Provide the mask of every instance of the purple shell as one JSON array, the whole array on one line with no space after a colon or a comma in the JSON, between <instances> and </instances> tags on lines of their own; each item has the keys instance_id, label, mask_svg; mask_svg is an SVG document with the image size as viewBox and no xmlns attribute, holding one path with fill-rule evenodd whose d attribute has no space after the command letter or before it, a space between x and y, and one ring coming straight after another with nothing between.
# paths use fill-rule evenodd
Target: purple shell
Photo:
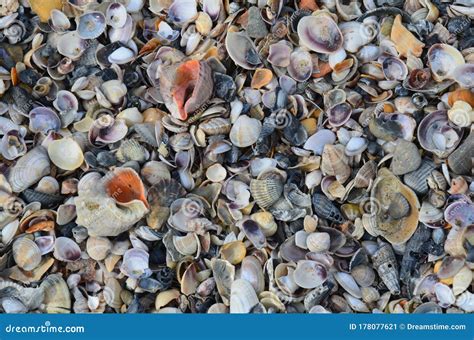
<instances>
[{"instance_id":1,"label":"purple shell","mask_svg":"<svg viewBox=\"0 0 474 340\"><path fill-rule=\"evenodd\" d=\"M460 142L463 134L461 128L450 126L446 111L442 110L435 111L427 115L419 124L417 135L421 146L426 150L434 153L441 158L446 158L457 146Z\"/></svg>"},{"instance_id":2,"label":"purple shell","mask_svg":"<svg viewBox=\"0 0 474 340\"><path fill-rule=\"evenodd\" d=\"M474 224L474 204L463 201L457 201L447 207L444 213L444 217L446 221L451 224L459 227L464 228L470 225Z\"/></svg>"}]
</instances>

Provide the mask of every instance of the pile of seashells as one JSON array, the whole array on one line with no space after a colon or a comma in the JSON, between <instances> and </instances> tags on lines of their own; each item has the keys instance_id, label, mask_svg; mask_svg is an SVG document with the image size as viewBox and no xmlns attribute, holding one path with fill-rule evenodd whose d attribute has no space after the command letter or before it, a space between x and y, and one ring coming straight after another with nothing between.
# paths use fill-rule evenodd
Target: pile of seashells
<instances>
[{"instance_id":1,"label":"pile of seashells","mask_svg":"<svg viewBox=\"0 0 474 340\"><path fill-rule=\"evenodd\" d=\"M474 5L472 0L217 0L0 0L0 311L9 313L474 313L474 170Z\"/></svg>"}]
</instances>

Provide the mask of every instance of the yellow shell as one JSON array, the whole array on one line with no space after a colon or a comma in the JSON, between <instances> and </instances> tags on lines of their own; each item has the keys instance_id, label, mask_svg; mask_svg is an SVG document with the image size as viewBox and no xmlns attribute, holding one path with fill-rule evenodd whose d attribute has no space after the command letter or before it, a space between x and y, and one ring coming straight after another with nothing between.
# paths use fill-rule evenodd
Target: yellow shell
<instances>
[{"instance_id":1,"label":"yellow shell","mask_svg":"<svg viewBox=\"0 0 474 340\"><path fill-rule=\"evenodd\" d=\"M417 196L410 188L406 186L394 175L387 168L382 168L379 172L378 177L374 183L371 194L372 200L375 205L375 213L376 223L373 227L375 232L385 238L393 244L400 244L406 242L414 233L418 225L419 211L420 205ZM389 217L387 213L392 203L400 199L405 200L409 205L408 214L395 218Z\"/></svg>"},{"instance_id":2,"label":"yellow shell","mask_svg":"<svg viewBox=\"0 0 474 340\"><path fill-rule=\"evenodd\" d=\"M52 9L56 9L61 10L62 6L62 0L50 0L46 1L42 0L29 0L30 6L32 11L37 14L40 19L41 22L47 22L50 17Z\"/></svg>"},{"instance_id":3,"label":"yellow shell","mask_svg":"<svg viewBox=\"0 0 474 340\"><path fill-rule=\"evenodd\" d=\"M239 264L244 258L246 254L246 248L243 242L241 241L233 241L235 242L230 242L222 246L221 251L221 257L233 264Z\"/></svg>"}]
</instances>

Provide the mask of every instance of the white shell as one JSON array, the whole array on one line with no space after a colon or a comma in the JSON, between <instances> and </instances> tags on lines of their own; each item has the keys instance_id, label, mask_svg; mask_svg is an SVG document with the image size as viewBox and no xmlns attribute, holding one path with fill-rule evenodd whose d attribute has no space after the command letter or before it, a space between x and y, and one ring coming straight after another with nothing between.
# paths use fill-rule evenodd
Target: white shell
<instances>
[{"instance_id":1,"label":"white shell","mask_svg":"<svg viewBox=\"0 0 474 340\"><path fill-rule=\"evenodd\" d=\"M240 115L237 119L231 129L230 134L230 139L233 144L238 147L242 148L247 147L253 145L257 141L261 131L262 127L261 123L258 119L251 118L245 115Z\"/></svg>"},{"instance_id":2,"label":"white shell","mask_svg":"<svg viewBox=\"0 0 474 340\"><path fill-rule=\"evenodd\" d=\"M230 305L230 313L249 313L252 307L256 305L259 301L255 291L252 285L247 281L243 279L238 279L233 282L231 286Z\"/></svg>"},{"instance_id":3,"label":"white shell","mask_svg":"<svg viewBox=\"0 0 474 340\"><path fill-rule=\"evenodd\" d=\"M80 167L84 160L84 158L82 150L78 143L72 138L63 138L58 140L52 141L48 146L48 154L51 160L55 165L61 169L66 170L74 170Z\"/></svg>"}]
</instances>

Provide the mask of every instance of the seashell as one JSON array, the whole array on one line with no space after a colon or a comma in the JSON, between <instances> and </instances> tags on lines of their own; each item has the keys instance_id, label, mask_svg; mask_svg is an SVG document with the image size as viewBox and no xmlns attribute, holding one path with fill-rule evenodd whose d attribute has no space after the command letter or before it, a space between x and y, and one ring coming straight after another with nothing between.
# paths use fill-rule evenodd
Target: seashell
<instances>
[{"instance_id":1,"label":"seashell","mask_svg":"<svg viewBox=\"0 0 474 340\"><path fill-rule=\"evenodd\" d=\"M74 139L70 138L64 138L58 140L52 141L48 146L48 154L53 164L60 168L64 170L74 170L78 168L83 164L84 158L82 150L78 143Z\"/></svg>"},{"instance_id":2,"label":"seashell","mask_svg":"<svg viewBox=\"0 0 474 340\"><path fill-rule=\"evenodd\" d=\"M261 65L261 61L258 53L252 41L245 32L228 32L226 36L225 44L227 52L235 64L245 69L250 70L255 69Z\"/></svg>"},{"instance_id":3,"label":"seashell","mask_svg":"<svg viewBox=\"0 0 474 340\"><path fill-rule=\"evenodd\" d=\"M250 217L251 219L258 223L259 226L265 236L268 237L272 236L277 232L278 226L273 216L270 212L262 211L254 213Z\"/></svg>"},{"instance_id":4,"label":"seashell","mask_svg":"<svg viewBox=\"0 0 474 340\"><path fill-rule=\"evenodd\" d=\"M122 264L120 268L121 273L131 278L136 279L149 276L150 275L149 262L149 254L142 249L138 248L133 248L126 251L123 257Z\"/></svg>"},{"instance_id":5,"label":"seashell","mask_svg":"<svg viewBox=\"0 0 474 340\"><path fill-rule=\"evenodd\" d=\"M375 231L384 237L393 244L401 244L408 240L413 234L417 228L419 215L419 204L418 199L413 191L399 181L398 178L385 168L379 170L379 176L375 181L372 188L371 196L376 205L375 210L377 225Z\"/></svg>"},{"instance_id":6,"label":"seashell","mask_svg":"<svg viewBox=\"0 0 474 340\"><path fill-rule=\"evenodd\" d=\"M404 62L400 59L395 57L388 57L383 60L382 67L384 75L387 80L396 81L403 81L408 75L408 69Z\"/></svg>"},{"instance_id":7,"label":"seashell","mask_svg":"<svg viewBox=\"0 0 474 340\"><path fill-rule=\"evenodd\" d=\"M453 104L452 108L448 110L448 116L449 120L457 126L462 127L469 127L472 123L474 119L474 112L472 108L468 103L461 101L457 101Z\"/></svg>"},{"instance_id":8,"label":"seashell","mask_svg":"<svg viewBox=\"0 0 474 340\"><path fill-rule=\"evenodd\" d=\"M452 70L451 75L452 79L456 81L461 87L466 88L473 88L474 86L473 78L474 74L474 68L471 63L466 63L468 64L462 64L457 66Z\"/></svg>"},{"instance_id":9,"label":"seashell","mask_svg":"<svg viewBox=\"0 0 474 340\"><path fill-rule=\"evenodd\" d=\"M448 192L453 195L456 194L462 194L466 193L468 189L468 185L466 181L462 176L458 176L458 177L452 179L451 182L451 186Z\"/></svg>"},{"instance_id":10,"label":"seashell","mask_svg":"<svg viewBox=\"0 0 474 340\"><path fill-rule=\"evenodd\" d=\"M312 15L301 18L298 23L297 30L299 39L301 43L313 51L319 53L325 53L329 54L338 50L342 47L343 41L343 36L335 21L328 15L322 14L314 16Z\"/></svg>"},{"instance_id":11,"label":"seashell","mask_svg":"<svg viewBox=\"0 0 474 340\"><path fill-rule=\"evenodd\" d=\"M448 118L445 111L434 111L423 118L418 127L418 139L421 145L424 149L435 153L439 157L445 158L454 150L461 140L462 133L459 129L448 126Z\"/></svg>"},{"instance_id":12,"label":"seashell","mask_svg":"<svg viewBox=\"0 0 474 340\"><path fill-rule=\"evenodd\" d=\"M213 86L212 71L209 65L205 62L200 62L196 60L192 60L176 65L172 65L162 71L168 76L160 78L160 90L166 106L175 118L182 120L186 120L188 116L196 111L206 104L212 94Z\"/></svg>"},{"instance_id":13,"label":"seashell","mask_svg":"<svg viewBox=\"0 0 474 340\"><path fill-rule=\"evenodd\" d=\"M443 218L443 214L442 210L438 209L431 204L431 203L424 201L421 206L420 210L419 221L425 223L430 224L435 223L439 221Z\"/></svg>"},{"instance_id":14,"label":"seashell","mask_svg":"<svg viewBox=\"0 0 474 340\"><path fill-rule=\"evenodd\" d=\"M372 255L372 259L373 265L382 280L392 294L397 295L400 293L400 288L398 268L396 259L391 246L387 243L383 243L376 252Z\"/></svg>"},{"instance_id":15,"label":"seashell","mask_svg":"<svg viewBox=\"0 0 474 340\"><path fill-rule=\"evenodd\" d=\"M48 108L44 107L37 107L30 111L29 116L30 120L29 124L29 128L31 131L36 133L39 132L46 134L51 131L58 131L61 127L61 122L59 118L56 113L52 110Z\"/></svg>"},{"instance_id":16,"label":"seashell","mask_svg":"<svg viewBox=\"0 0 474 340\"><path fill-rule=\"evenodd\" d=\"M232 143L236 146L241 148L250 146L257 142L259 136L262 129L261 123L257 120L249 117L245 115L241 115L236 121L233 125L230 132L229 136Z\"/></svg>"},{"instance_id":17,"label":"seashell","mask_svg":"<svg viewBox=\"0 0 474 340\"><path fill-rule=\"evenodd\" d=\"M112 27L115 28L121 28L125 25L127 18L127 11L125 6L120 3L112 3L107 7L106 14L106 23Z\"/></svg>"},{"instance_id":18,"label":"seashell","mask_svg":"<svg viewBox=\"0 0 474 340\"><path fill-rule=\"evenodd\" d=\"M350 119L352 112L352 108L349 104L345 103L341 103L334 106L329 109L328 114L328 120L332 127L338 127L344 125Z\"/></svg>"},{"instance_id":19,"label":"seashell","mask_svg":"<svg viewBox=\"0 0 474 340\"><path fill-rule=\"evenodd\" d=\"M375 274L374 270L370 267L366 265L359 265L351 269L351 274L354 279L360 287L364 288L369 287L374 283L375 279Z\"/></svg>"},{"instance_id":20,"label":"seashell","mask_svg":"<svg viewBox=\"0 0 474 340\"><path fill-rule=\"evenodd\" d=\"M370 43L374 39L377 32L372 30L369 26L359 22L352 21L350 22L344 22L339 25L343 38L343 46L345 50L351 53L355 53L359 51L362 47Z\"/></svg>"},{"instance_id":21,"label":"seashell","mask_svg":"<svg viewBox=\"0 0 474 340\"><path fill-rule=\"evenodd\" d=\"M346 145L345 148L345 154L350 157L360 155L367 147L369 143L365 138L359 137L352 137Z\"/></svg>"},{"instance_id":22,"label":"seashell","mask_svg":"<svg viewBox=\"0 0 474 340\"><path fill-rule=\"evenodd\" d=\"M287 69L290 76L295 80L299 82L304 82L310 78L313 71L313 67L312 58L309 52L308 52L299 48L293 51L290 55L290 62Z\"/></svg>"},{"instance_id":23,"label":"seashell","mask_svg":"<svg viewBox=\"0 0 474 340\"><path fill-rule=\"evenodd\" d=\"M224 167L223 167L219 164L215 164L211 166L206 170L206 177L213 182L219 182L223 181L226 177L227 176L227 172Z\"/></svg>"},{"instance_id":24,"label":"seashell","mask_svg":"<svg viewBox=\"0 0 474 340\"><path fill-rule=\"evenodd\" d=\"M344 218L337 207L327 198L320 194L314 194L312 198L313 207L315 212L318 217L326 219L336 223L344 223Z\"/></svg>"},{"instance_id":25,"label":"seashell","mask_svg":"<svg viewBox=\"0 0 474 340\"><path fill-rule=\"evenodd\" d=\"M66 237L58 237L55 242L54 249L54 254L53 252L54 257L60 261L65 262L73 262L79 260L81 257L81 250L76 242Z\"/></svg>"},{"instance_id":26,"label":"seashell","mask_svg":"<svg viewBox=\"0 0 474 340\"><path fill-rule=\"evenodd\" d=\"M252 179L250 182L250 191L252 196L261 208L265 208L269 207L275 203L281 196L283 192L283 188L284 180L280 174L271 172L261 174L257 179Z\"/></svg>"},{"instance_id":27,"label":"seashell","mask_svg":"<svg viewBox=\"0 0 474 340\"><path fill-rule=\"evenodd\" d=\"M269 84L273 78L273 74L271 70L263 68L257 68L254 73L252 79L251 83L251 87L255 89L259 89Z\"/></svg>"},{"instance_id":28,"label":"seashell","mask_svg":"<svg viewBox=\"0 0 474 340\"><path fill-rule=\"evenodd\" d=\"M93 259L97 261L101 261L105 259L111 250L112 248L112 244L108 238L104 237L90 237L87 239L86 246L87 254Z\"/></svg>"},{"instance_id":29,"label":"seashell","mask_svg":"<svg viewBox=\"0 0 474 340\"><path fill-rule=\"evenodd\" d=\"M216 283L217 289L224 302L228 304L231 297L231 289L234 282L235 274L235 267L229 262L225 260L217 259L213 259L211 263L212 270Z\"/></svg>"},{"instance_id":30,"label":"seashell","mask_svg":"<svg viewBox=\"0 0 474 340\"><path fill-rule=\"evenodd\" d=\"M446 79L451 79L453 75L451 75L456 67L465 64L464 58L460 52L455 48L449 45L445 44L435 44L430 47L427 55L429 64L433 77L437 82L442 81Z\"/></svg>"},{"instance_id":31,"label":"seashell","mask_svg":"<svg viewBox=\"0 0 474 340\"><path fill-rule=\"evenodd\" d=\"M463 310L468 313L472 313L474 310L474 294L470 292L466 291L457 297L455 302L456 306L457 306Z\"/></svg>"},{"instance_id":32,"label":"seashell","mask_svg":"<svg viewBox=\"0 0 474 340\"><path fill-rule=\"evenodd\" d=\"M240 263L244 258L246 254L246 249L244 244L240 241L235 241L233 242L227 243L223 245L220 252L223 259L229 262L234 265Z\"/></svg>"},{"instance_id":33,"label":"seashell","mask_svg":"<svg viewBox=\"0 0 474 340\"><path fill-rule=\"evenodd\" d=\"M474 223L474 205L470 203L462 201L456 201L448 206L444 211L444 218L446 222L451 224L451 225L459 227L464 228Z\"/></svg>"},{"instance_id":34,"label":"seashell","mask_svg":"<svg viewBox=\"0 0 474 340\"><path fill-rule=\"evenodd\" d=\"M325 252L329 250L330 246L330 236L328 233L322 232L313 232L315 233L311 233L307 236L306 243L308 249L313 252Z\"/></svg>"},{"instance_id":35,"label":"seashell","mask_svg":"<svg viewBox=\"0 0 474 340\"><path fill-rule=\"evenodd\" d=\"M37 244L33 241L26 237L22 237L14 241L12 246L13 256L16 264L22 269L28 271L34 270L40 264L42 255L40 249Z\"/></svg>"},{"instance_id":36,"label":"seashell","mask_svg":"<svg viewBox=\"0 0 474 340\"><path fill-rule=\"evenodd\" d=\"M256 249L262 249L266 244L266 238L258 223L250 219L248 219L241 223L241 228L244 233L248 239Z\"/></svg>"},{"instance_id":37,"label":"seashell","mask_svg":"<svg viewBox=\"0 0 474 340\"><path fill-rule=\"evenodd\" d=\"M50 274L41 282L40 287L44 293L44 297L43 301L44 307L43 309L45 313L70 313L71 307L71 299L69 289L66 282L61 276L60 274Z\"/></svg>"},{"instance_id":38,"label":"seashell","mask_svg":"<svg viewBox=\"0 0 474 340\"><path fill-rule=\"evenodd\" d=\"M473 146L474 142L474 135L470 134L462 144L448 156L448 164L450 168L455 174L462 175L467 175L471 173L472 167L472 159L474 156Z\"/></svg>"},{"instance_id":39,"label":"seashell","mask_svg":"<svg viewBox=\"0 0 474 340\"><path fill-rule=\"evenodd\" d=\"M323 150L321 162L321 169L325 175L335 176L340 183L344 183L348 179L350 175L350 168L347 163L348 163L348 159L345 153L345 148L341 145L336 145L326 144Z\"/></svg>"},{"instance_id":40,"label":"seashell","mask_svg":"<svg viewBox=\"0 0 474 340\"><path fill-rule=\"evenodd\" d=\"M70 31L60 36L57 45L57 51L62 55L71 59L72 60L76 60L80 58L86 49L86 41L80 38L78 31Z\"/></svg>"},{"instance_id":41,"label":"seashell","mask_svg":"<svg viewBox=\"0 0 474 340\"><path fill-rule=\"evenodd\" d=\"M453 277L453 292L455 296L457 296L461 294L468 289L472 282L473 276L472 272L468 267L464 266L463 268L459 270L457 274Z\"/></svg>"},{"instance_id":42,"label":"seashell","mask_svg":"<svg viewBox=\"0 0 474 340\"><path fill-rule=\"evenodd\" d=\"M217 117L206 121L200 124L199 127L206 135L212 135L227 134L230 132L231 128L231 124L229 120L224 118L218 117Z\"/></svg>"},{"instance_id":43,"label":"seashell","mask_svg":"<svg viewBox=\"0 0 474 340\"><path fill-rule=\"evenodd\" d=\"M322 265L317 262L308 260L302 260L298 262L293 274L295 283L302 288L311 289L321 285L327 280L327 271Z\"/></svg>"},{"instance_id":44,"label":"seashell","mask_svg":"<svg viewBox=\"0 0 474 340\"><path fill-rule=\"evenodd\" d=\"M406 57L411 54L417 57L421 56L423 48L425 45L421 42L402 24L402 19L400 14L395 17L391 31L390 38L395 44L397 50L401 56Z\"/></svg>"},{"instance_id":45,"label":"seashell","mask_svg":"<svg viewBox=\"0 0 474 340\"><path fill-rule=\"evenodd\" d=\"M171 5L168 10L168 14L169 20L175 23L175 24L182 25L196 18L197 14L197 6L196 1L192 0L175 0Z\"/></svg>"},{"instance_id":46,"label":"seashell","mask_svg":"<svg viewBox=\"0 0 474 340\"><path fill-rule=\"evenodd\" d=\"M292 48L289 44L284 41L280 41L269 46L269 54L267 59L269 63L275 66L280 67L288 67L290 64L290 59Z\"/></svg>"},{"instance_id":47,"label":"seashell","mask_svg":"<svg viewBox=\"0 0 474 340\"><path fill-rule=\"evenodd\" d=\"M329 144L333 144L336 140L336 136L331 130L321 129L313 135L309 137L303 147L304 149L312 151L317 155L322 155L325 145Z\"/></svg>"},{"instance_id":48,"label":"seashell","mask_svg":"<svg viewBox=\"0 0 474 340\"><path fill-rule=\"evenodd\" d=\"M252 256L247 256L242 260L241 267L241 273L240 278L245 280L249 282L253 287L256 293L260 293L264 290L265 286L265 281L261 263L256 257Z\"/></svg>"},{"instance_id":49,"label":"seashell","mask_svg":"<svg viewBox=\"0 0 474 340\"><path fill-rule=\"evenodd\" d=\"M177 251L183 255L190 255L194 256L197 253L199 245L198 246L199 241L196 235L192 233L188 233L187 235L183 236L174 236L173 239L173 243Z\"/></svg>"},{"instance_id":50,"label":"seashell","mask_svg":"<svg viewBox=\"0 0 474 340\"><path fill-rule=\"evenodd\" d=\"M336 280L348 293L357 298L362 298L362 292L360 288L354 279L351 275L343 272L337 272L333 275Z\"/></svg>"},{"instance_id":51,"label":"seashell","mask_svg":"<svg viewBox=\"0 0 474 340\"><path fill-rule=\"evenodd\" d=\"M131 169L116 169L116 172L112 172L109 176L102 179L99 187L94 187L91 191L85 190L79 191L79 196L75 198L77 214L77 223L86 227L90 236L115 236L127 230L134 224L140 220L148 211L144 194L143 184L136 173ZM137 187L131 187L128 185L134 185Z\"/></svg>"},{"instance_id":52,"label":"seashell","mask_svg":"<svg viewBox=\"0 0 474 340\"><path fill-rule=\"evenodd\" d=\"M451 288L444 284L440 282L436 283L434 288L438 303L442 308L446 308L455 303L455 297L451 289Z\"/></svg>"},{"instance_id":53,"label":"seashell","mask_svg":"<svg viewBox=\"0 0 474 340\"><path fill-rule=\"evenodd\" d=\"M29 3L33 12L37 14L40 19L41 22L47 22L51 15L51 11L54 10L60 10L62 7L62 1L58 0L53 0L45 4L38 0L34 0Z\"/></svg>"},{"instance_id":54,"label":"seashell","mask_svg":"<svg viewBox=\"0 0 474 340\"><path fill-rule=\"evenodd\" d=\"M49 175L50 171L50 164L46 149L41 146L36 146L19 159L16 163L9 171L7 178L13 192L21 192L37 182L43 177Z\"/></svg>"},{"instance_id":55,"label":"seashell","mask_svg":"<svg viewBox=\"0 0 474 340\"><path fill-rule=\"evenodd\" d=\"M78 34L81 39L93 39L97 38L104 32L106 25L106 19L103 13L98 11L91 11L93 12L88 12L79 16L78 20L77 29Z\"/></svg>"},{"instance_id":56,"label":"seashell","mask_svg":"<svg viewBox=\"0 0 474 340\"><path fill-rule=\"evenodd\" d=\"M233 282L231 287L230 304L230 313L235 314L245 313L249 313L252 308L259 302L257 295L254 289L251 284L247 281L243 279L238 279Z\"/></svg>"},{"instance_id":57,"label":"seashell","mask_svg":"<svg viewBox=\"0 0 474 340\"><path fill-rule=\"evenodd\" d=\"M119 80L114 79L105 82L101 85L100 89L103 93L106 98L112 105L116 105L121 103L123 98L127 94L127 89L125 85ZM109 59L115 57L114 53L109 56ZM115 63L119 63L119 60L115 60L114 59Z\"/></svg>"},{"instance_id":58,"label":"seashell","mask_svg":"<svg viewBox=\"0 0 474 340\"><path fill-rule=\"evenodd\" d=\"M407 174L403 178L404 183L418 194L426 194L428 191L428 186L427 182L428 178L432 172L435 168L435 165L431 162L426 160L422 160L421 164L418 169Z\"/></svg>"}]
</instances>

